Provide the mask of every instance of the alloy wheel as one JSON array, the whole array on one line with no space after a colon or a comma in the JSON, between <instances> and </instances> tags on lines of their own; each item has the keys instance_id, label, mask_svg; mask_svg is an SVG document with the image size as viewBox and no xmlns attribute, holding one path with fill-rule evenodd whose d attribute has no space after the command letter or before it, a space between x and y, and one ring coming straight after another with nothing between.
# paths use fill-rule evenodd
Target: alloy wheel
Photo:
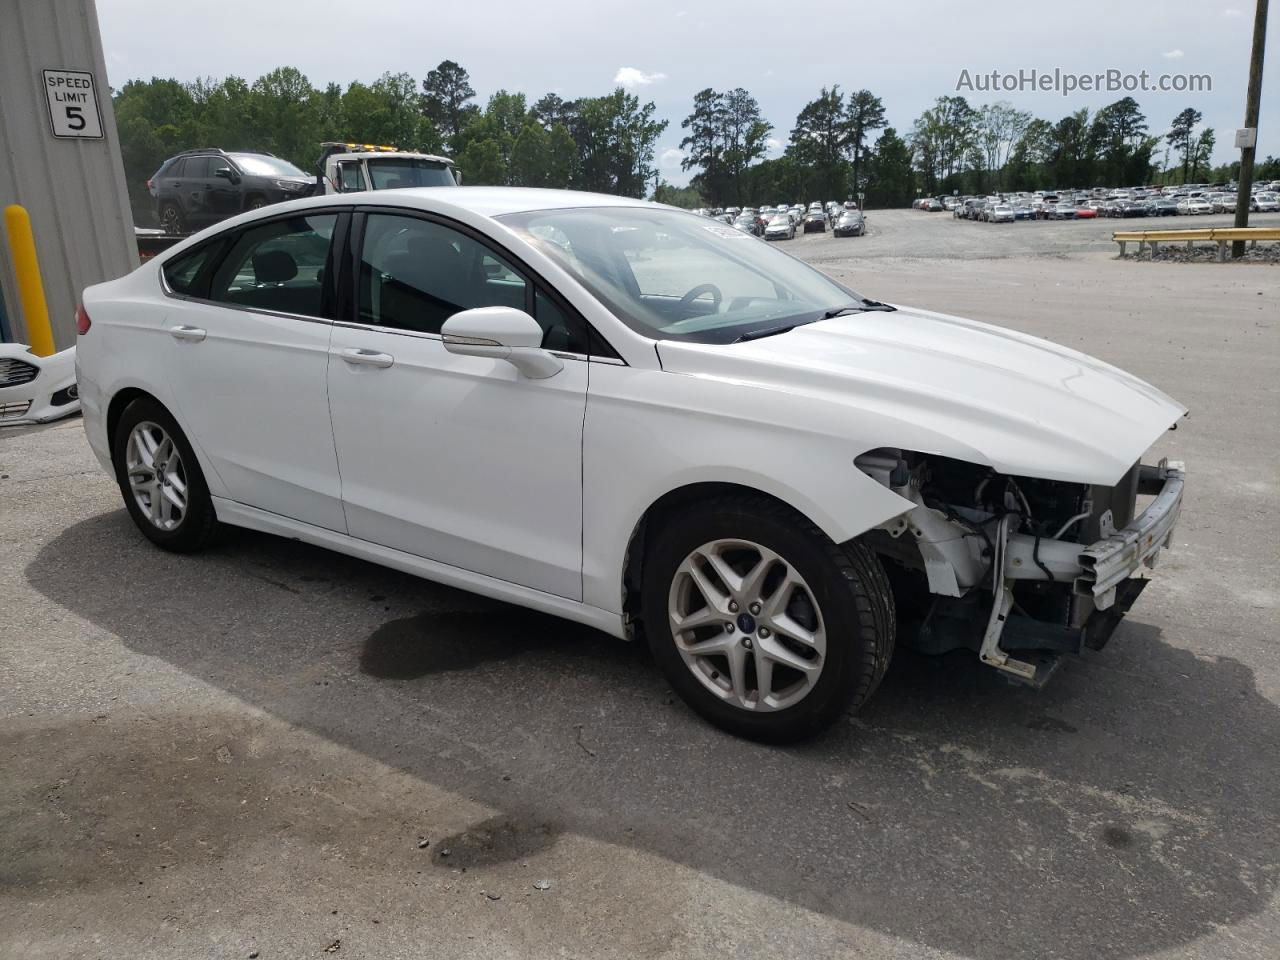
<instances>
[{"instance_id":1,"label":"alloy wheel","mask_svg":"<svg viewBox=\"0 0 1280 960\"><path fill-rule=\"evenodd\" d=\"M724 701L745 711L770 712L793 706L812 691L822 672L827 648L825 625L814 594L798 571L776 552L749 540L723 539L708 542L690 553L675 571L668 597L669 622L677 650L688 668L704 687Z\"/></svg>"},{"instance_id":2,"label":"alloy wheel","mask_svg":"<svg viewBox=\"0 0 1280 960\"><path fill-rule=\"evenodd\" d=\"M172 532L181 524L186 514L187 502L187 479L180 452L173 440L162 427L153 422L143 421L134 426L128 438L126 449L126 469L130 488L137 506L156 528Z\"/></svg>"}]
</instances>

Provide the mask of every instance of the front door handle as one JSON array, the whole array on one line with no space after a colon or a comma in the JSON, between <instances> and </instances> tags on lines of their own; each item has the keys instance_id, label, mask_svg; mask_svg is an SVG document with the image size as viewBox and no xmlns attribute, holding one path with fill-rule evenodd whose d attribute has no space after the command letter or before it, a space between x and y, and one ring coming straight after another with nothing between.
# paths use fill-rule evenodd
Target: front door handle
<instances>
[{"instance_id":1,"label":"front door handle","mask_svg":"<svg viewBox=\"0 0 1280 960\"><path fill-rule=\"evenodd\" d=\"M203 341L206 337L206 330L201 328L184 325L179 325L170 328L169 332L175 339L197 342Z\"/></svg>"},{"instance_id":2,"label":"front door handle","mask_svg":"<svg viewBox=\"0 0 1280 960\"><path fill-rule=\"evenodd\" d=\"M382 368L393 366L394 360L392 355L371 350L363 349L343 349L340 354L341 358L347 363L355 365L367 365Z\"/></svg>"}]
</instances>

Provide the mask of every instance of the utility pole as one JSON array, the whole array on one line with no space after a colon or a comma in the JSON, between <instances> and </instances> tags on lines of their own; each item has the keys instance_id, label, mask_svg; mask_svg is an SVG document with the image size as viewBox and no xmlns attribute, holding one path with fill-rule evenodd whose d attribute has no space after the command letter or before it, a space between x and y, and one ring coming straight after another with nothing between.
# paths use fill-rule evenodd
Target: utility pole
<instances>
[{"instance_id":1,"label":"utility pole","mask_svg":"<svg viewBox=\"0 0 1280 960\"><path fill-rule=\"evenodd\" d=\"M1239 181L1234 226L1246 227L1248 222L1260 105L1266 30L1269 0L1257 0L1252 47L1244 127L1253 131L1251 141L1242 146ZM1232 257L1237 259L1243 256L1245 251L1245 241L1235 241L1232 246Z\"/></svg>"}]
</instances>

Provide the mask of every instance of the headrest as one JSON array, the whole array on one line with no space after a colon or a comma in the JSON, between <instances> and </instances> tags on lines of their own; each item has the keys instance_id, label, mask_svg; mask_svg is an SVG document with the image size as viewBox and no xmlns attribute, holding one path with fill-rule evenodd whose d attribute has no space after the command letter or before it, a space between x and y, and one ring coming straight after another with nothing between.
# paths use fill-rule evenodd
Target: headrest
<instances>
[{"instance_id":1,"label":"headrest","mask_svg":"<svg viewBox=\"0 0 1280 960\"><path fill-rule=\"evenodd\" d=\"M298 273L297 264L293 256L286 251L280 250L268 250L253 254L252 261L256 282L261 283L282 283L294 279Z\"/></svg>"}]
</instances>

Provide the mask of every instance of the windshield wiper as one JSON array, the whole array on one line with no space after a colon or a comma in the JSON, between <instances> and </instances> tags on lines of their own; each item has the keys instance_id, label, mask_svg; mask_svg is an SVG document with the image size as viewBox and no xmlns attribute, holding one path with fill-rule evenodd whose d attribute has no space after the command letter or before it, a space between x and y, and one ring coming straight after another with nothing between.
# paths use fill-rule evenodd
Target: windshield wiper
<instances>
[{"instance_id":1,"label":"windshield wiper","mask_svg":"<svg viewBox=\"0 0 1280 960\"><path fill-rule=\"evenodd\" d=\"M873 300L865 299L859 304L855 304L826 311L823 315L823 319L830 319L854 313L875 311L888 312L896 311L895 307Z\"/></svg>"},{"instance_id":2,"label":"windshield wiper","mask_svg":"<svg viewBox=\"0 0 1280 960\"><path fill-rule=\"evenodd\" d=\"M789 332L799 325L795 323L773 327L767 327L744 333L733 340L732 343L740 343L755 340L774 335Z\"/></svg>"}]
</instances>

